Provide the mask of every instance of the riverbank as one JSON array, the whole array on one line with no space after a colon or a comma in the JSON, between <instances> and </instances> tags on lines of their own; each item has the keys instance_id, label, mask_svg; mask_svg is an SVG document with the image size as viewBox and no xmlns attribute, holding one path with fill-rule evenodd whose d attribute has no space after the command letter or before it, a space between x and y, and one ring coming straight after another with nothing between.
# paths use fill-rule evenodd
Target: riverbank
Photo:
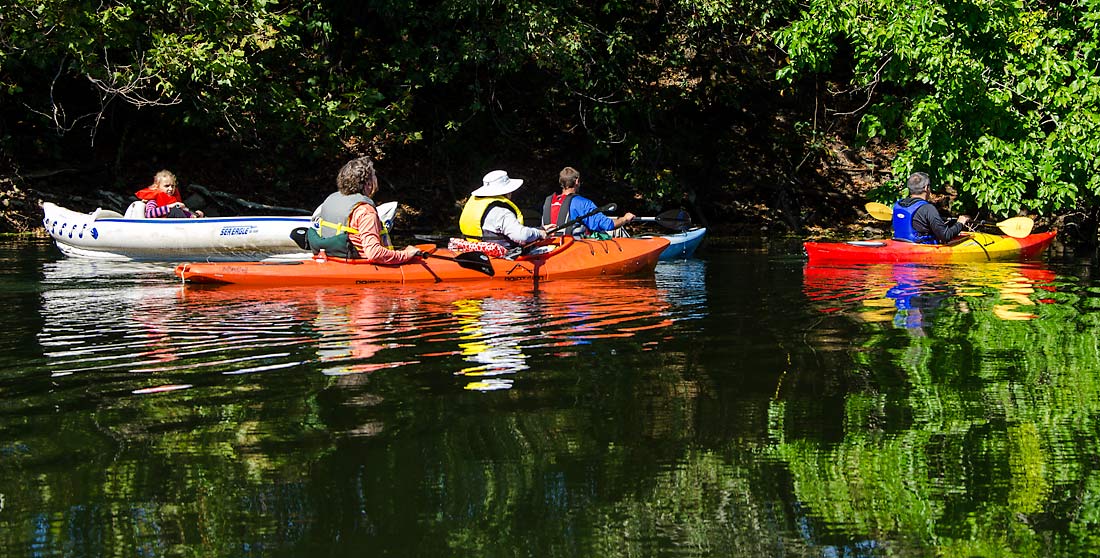
<instances>
[{"instance_id":1,"label":"riverbank","mask_svg":"<svg viewBox=\"0 0 1100 558\"><path fill-rule=\"evenodd\" d=\"M869 192L891 180L888 158L894 150L882 148L854 151L836 143L814 158L818 166L802 170L797 178L783 173L774 161L759 160L728 177L679 178L676 192L654 200L628 178L629 172L622 169L582 170L586 194L598 202L618 202L620 211L650 216L675 207L687 209L696 225L707 226L713 236L745 237L864 238L876 234L880 227L861 209ZM0 166L0 232L23 232L41 226L40 202L49 201L85 213L100 207L122 212L133 199L133 192L145 185L155 171L166 167L177 174L186 203L211 215L271 213L263 205L310 211L334 189L333 178L342 161L335 160L306 164L301 161L277 168L272 162L231 150L215 148L202 152L189 151L174 155L171 161L159 161L150 153L115 168L95 159L81 162L39 161L33 170L29 164ZM423 149L404 149L378 162L380 186L377 202L398 201L401 205L398 224L420 233L442 233L454 227L463 201L486 168L503 168L526 181L514 199L527 216L541 213L543 197L555 191L557 173L567 156L555 154L510 162L468 163L447 169L422 163L429 156ZM246 200L262 207L257 213L242 202Z\"/></svg>"}]
</instances>

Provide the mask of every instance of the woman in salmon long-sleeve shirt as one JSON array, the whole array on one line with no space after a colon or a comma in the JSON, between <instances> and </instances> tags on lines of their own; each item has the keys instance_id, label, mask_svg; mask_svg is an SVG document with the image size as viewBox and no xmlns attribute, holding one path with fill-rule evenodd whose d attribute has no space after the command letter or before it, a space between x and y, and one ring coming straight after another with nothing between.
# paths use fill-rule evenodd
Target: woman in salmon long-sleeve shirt
<instances>
[{"instance_id":1,"label":"woman in salmon long-sleeve shirt","mask_svg":"<svg viewBox=\"0 0 1100 558\"><path fill-rule=\"evenodd\" d=\"M419 251L415 246L408 246L400 251L390 249L388 238L383 239L383 228L372 197L377 192L378 182L373 163L368 157L362 157L348 162L340 171L337 178L338 191L330 195L314 212L313 219L319 226L319 235L325 238L335 236L341 232L347 232L351 244L358 253L357 257L377 264L398 264L407 262L416 257Z\"/></svg>"}]
</instances>

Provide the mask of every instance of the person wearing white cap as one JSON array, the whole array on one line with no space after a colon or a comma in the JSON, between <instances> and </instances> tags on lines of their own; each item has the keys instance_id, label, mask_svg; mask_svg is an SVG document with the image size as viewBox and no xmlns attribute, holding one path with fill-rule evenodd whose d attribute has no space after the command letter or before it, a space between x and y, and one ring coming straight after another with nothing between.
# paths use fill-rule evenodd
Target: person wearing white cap
<instances>
[{"instance_id":1,"label":"person wearing white cap","mask_svg":"<svg viewBox=\"0 0 1100 558\"><path fill-rule=\"evenodd\" d=\"M481 244L490 243L500 246L501 250L484 250L491 255L498 255L488 252L499 251L502 256L505 248L525 245L538 240L546 238L547 234L543 229L523 226L523 213L511 200L511 194L522 185L523 180L510 178L505 170L494 170L484 176L482 186L472 192L462 211L459 221L460 230L468 242Z\"/></svg>"}]
</instances>

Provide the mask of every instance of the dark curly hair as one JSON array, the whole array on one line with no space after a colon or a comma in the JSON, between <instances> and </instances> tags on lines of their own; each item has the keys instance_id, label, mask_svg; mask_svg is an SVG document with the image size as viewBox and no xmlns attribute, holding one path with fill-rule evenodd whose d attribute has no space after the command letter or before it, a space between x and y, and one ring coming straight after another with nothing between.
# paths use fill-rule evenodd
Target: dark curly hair
<instances>
[{"instance_id":1,"label":"dark curly hair","mask_svg":"<svg viewBox=\"0 0 1100 558\"><path fill-rule=\"evenodd\" d=\"M350 161L343 166L339 172L337 178L337 186L340 193L346 195L350 195L364 192L364 187L375 175L375 171L373 163L369 157L364 156Z\"/></svg>"}]
</instances>

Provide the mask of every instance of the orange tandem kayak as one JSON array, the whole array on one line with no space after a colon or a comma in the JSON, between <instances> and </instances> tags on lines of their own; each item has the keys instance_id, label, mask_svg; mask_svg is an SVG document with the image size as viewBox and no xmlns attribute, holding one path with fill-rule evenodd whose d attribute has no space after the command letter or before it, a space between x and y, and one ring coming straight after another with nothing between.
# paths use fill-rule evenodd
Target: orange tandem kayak
<instances>
[{"instance_id":1,"label":"orange tandem kayak","mask_svg":"<svg viewBox=\"0 0 1100 558\"><path fill-rule=\"evenodd\" d=\"M968 233L964 237L945 245L921 244L892 240L855 241L849 242L805 242L804 247L811 264L835 263L911 262L940 263L1002 260L1024 260L1039 256L1054 240L1056 232L1052 231L1028 235L1025 239L981 233Z\"/></svg>"},{"instance_id":2,"label":"orange tandem kayak","mask_svg":"<svg viewBox=\"0 0 1100 558\"><path fill-rule=\"evenodd\" d=\"M380 265L358 260L335 258L277 262L187 263L178 265L174 271L184 282L234 284L263 286L312 285L357 285L377 283L431 283L461 281L532 281L629 275L654 271L660 253L670 244L666 238L622 238L606 240L579 239L565 237L546 240L529 253L513 260L502 258L487 258L481 266L469 266L453 259L462 255L446 250L425 249L430 256L399 265Z\"/></svg>"}]
</instances>

